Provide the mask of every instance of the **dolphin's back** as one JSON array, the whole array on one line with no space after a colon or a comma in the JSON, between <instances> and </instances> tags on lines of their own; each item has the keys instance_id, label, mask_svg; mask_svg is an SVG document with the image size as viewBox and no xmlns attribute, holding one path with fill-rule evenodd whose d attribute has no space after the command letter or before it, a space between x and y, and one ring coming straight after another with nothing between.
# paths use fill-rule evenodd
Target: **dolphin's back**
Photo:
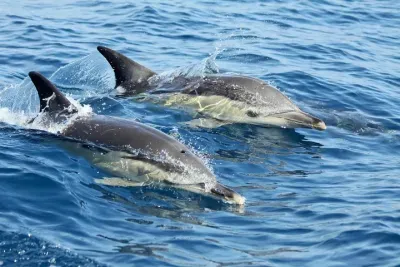
<instances>
[{"instance_id":1,"label":"dolphin's back","mask_svg":"<svg viewBox=\"0 0 400 267\"><path fill-rule=\"evenodd\" d=\"M62 135L74 139L92 143L113 150L120 151L124 151L132 154L132 158L154 163L170 171L180 172L184 172L186 168L190 167L202 172L207 176L208 181L215 182L215 176L205 167L203 162L185 146L170 136L154 128L138 122L107 116L96 115L86 118L80 118L75 121L62 132ZM193 177L187 177L185 183L192 184L202 182Z\"/></svg>"},{"instance_id":2,"label":"dolphin's back","mask_svg":"<svg viewBox=\"0 0 400 267\"><path fill-rule=\"evenodd\" d=\"M75 139L98 144L108 147L121 150L135 150L150 151L154 153L159 153L164 150L170 151L172 150L176 151L185 149L187 148L171 137L155 129L143 124L133 121L112 117L97 115L86 118L80 118L75 121L63 131L62 135Z\"/></svg>"}]
</instances>

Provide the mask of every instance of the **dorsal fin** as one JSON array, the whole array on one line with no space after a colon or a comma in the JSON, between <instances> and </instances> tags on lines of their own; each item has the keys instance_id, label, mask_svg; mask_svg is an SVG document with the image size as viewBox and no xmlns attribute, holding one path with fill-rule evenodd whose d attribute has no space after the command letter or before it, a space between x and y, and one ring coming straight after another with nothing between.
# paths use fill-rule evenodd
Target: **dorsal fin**
<instances>
[{"instance_id":1,"label":"dorsal fin","mask_svg":"<svg viewBox=\"0 0 400 267\"><path fill-rule=\"evenodd\" d=\"M69 113L75 113L77 110L63 94L47 79L44 76L37 72L29 72L29 76L34 84L39 96L40 102L40 112L44 111L45 112L49 112L51 113L56 112L58 113L67 111Z\"/></svg>"},{"instance_id":2,"label":"dorsal fin","mask_svg":"<svg viewBox=\"0 0 400 267\"><path fill-rule=\"evenodd\" d=\"M113 69L115 74L116 80L116 88L121 86L127 91L140 93L145 91L148 86L148 79L156 73L123 55L109 48L101 46L96 47L100 53L104 56L109 63Z\"/></svg>"}]
</instances>

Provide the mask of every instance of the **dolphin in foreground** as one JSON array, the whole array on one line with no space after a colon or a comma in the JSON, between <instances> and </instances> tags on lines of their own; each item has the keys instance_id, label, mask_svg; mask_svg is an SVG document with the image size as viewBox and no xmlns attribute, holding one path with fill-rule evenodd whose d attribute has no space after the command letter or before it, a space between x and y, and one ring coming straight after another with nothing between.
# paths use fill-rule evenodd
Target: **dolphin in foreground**
<instances>
[{"instance_id":1,"label":"dolphin in foreground","mask_svg":"<svg viewBox=\"0 0 400 267\"><path fill-rule=\"evenodd\" d=\"M98 50L106 59L114 70L116 81L116 88L119 92L133 95L147 92L151 94L165 95L163 104L167 106L176 106L189 108L201 114L206 115L207 119L199 119L192 121L192 125L210 128L232 123L245 123L268 127L273 126L285 128L311 128L319 130L326 130L326 125L322 120L302 111L287 97L278 90L259 79L243 76L208 75L204 77L197 77L189 78L181 76L175 77L168 81L162 81L155 72L145 67L123 55L107 47L97 46ZM156 90L160 88L168 90Z\"/></svg>"},{"instance_id":2,"label":"dolphin in foreground","mask_svg":"<svg viewBox=\"0 0 400 267\"><path fill-rule=\"evenodd\" d=\"M199 157L194 154L184 145L165 133L141 123L114 117L91 114L84 116L78 115L78 110L48 79L36 72L30 72L29 75L38 93L40 100L40 114L29 123L34 123L36 119L41 123L46 123L50 125L56 123L66 125L58 134L74 141L76 145L82 145L83 155L90 160L99 168L119 178L106 178L97 180L97 182L108 185L121 186L137 186L157 183L211 196L229 203L242 205L245 201L244 197L216 181L215 177Z\"/></svg>"}]
</instances>

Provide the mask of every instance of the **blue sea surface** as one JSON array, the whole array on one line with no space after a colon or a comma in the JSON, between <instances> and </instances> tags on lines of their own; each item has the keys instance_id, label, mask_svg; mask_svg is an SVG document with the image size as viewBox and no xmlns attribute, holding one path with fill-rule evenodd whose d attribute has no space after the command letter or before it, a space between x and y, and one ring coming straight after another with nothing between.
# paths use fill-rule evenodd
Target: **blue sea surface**
<instances>
[{"instance_id":1,"label":"blue sea surface","mask_svg":"<svg viewBox=\"0 0 400 267\"><path fill-rule=\"evenodd\" d=\"M0 265L9 266L225 266L400 266L400 0L354 1L348 0L272 1L229 0L213 1L109 1L105 0L79 1L62 0L22 1L1 0L0 8ZM203 155L220 181L246 197L245 207L232 206L195 194L172 189L112 187L96 184L95 180L107 175L80 156L67 151L53 134L26 128L24 121L38 111L38 97L27 76L28 71L39 71L49 78L65 93L98 113L140 121L174 136ZM120 98L114 90L113 70L95 48L99 45L107 46L120 52L163 75L198 75L210 73L241 74L259 78L277 87L301 108L325 121L327 130L265 128L243 124L229 125L213 129L191 128L184 123L192 119L191 113L132 98Z\"/></svg>"}]
</instances>

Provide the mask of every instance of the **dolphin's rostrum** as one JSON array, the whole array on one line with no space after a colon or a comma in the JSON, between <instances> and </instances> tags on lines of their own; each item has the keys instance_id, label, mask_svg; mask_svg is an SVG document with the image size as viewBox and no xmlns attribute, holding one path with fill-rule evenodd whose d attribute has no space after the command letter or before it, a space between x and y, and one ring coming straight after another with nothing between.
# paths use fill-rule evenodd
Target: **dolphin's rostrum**
<instances>
[{"instance_id":1,"label":"dolphin's rostrum","mask_svg":"<svg viewBox=\"0 0 400 267\"><path fill-rule=\"evenodd\" d=\"M286 128L311 128L324 131L327 127L323 121L302 111L287 97L278 90L259 79L243 76L207 75L203 77L187 77L179 76L167 81L158 78L156 73L110 48L99 46L98 50L106 59L114 70L116 81L116 88L120 92L128 94L139 94L145 92L165 95L163 104L173 106L188 107L201 114L206 115L207 119L200 120L203 126L210 127L233 123L245 123L263 126L274 126ZM165 90L157 90L161 88Z\"/></svg>"},{"instance_id":2,"label":"dolphin's rostrum","mask_svg":"<svg viewBox=\"0 0 400 267\"><path fill-rule=\"evenodd\" d=\"M63 123L68 121L67 125L60 133L61 135L100 148L83 152L94 164L109 173L120 178L104 179L107 184L122 185L130 184L135 185L159 182L187 190L209 195L236 204L244 204L245 198L232 190L218 183L214 175L205 165L201 159L194 154L184 145L165 133L141 123L114 117L92 114L88 116L79 116L77 109L50 81L37 72L30 72L29 75L37 90L40 100L40 119L49 122ZM72 116L76 116L75 120L67 120ZM121 181L127 182L122 184Z\"/></svg>"}]
</instances>

